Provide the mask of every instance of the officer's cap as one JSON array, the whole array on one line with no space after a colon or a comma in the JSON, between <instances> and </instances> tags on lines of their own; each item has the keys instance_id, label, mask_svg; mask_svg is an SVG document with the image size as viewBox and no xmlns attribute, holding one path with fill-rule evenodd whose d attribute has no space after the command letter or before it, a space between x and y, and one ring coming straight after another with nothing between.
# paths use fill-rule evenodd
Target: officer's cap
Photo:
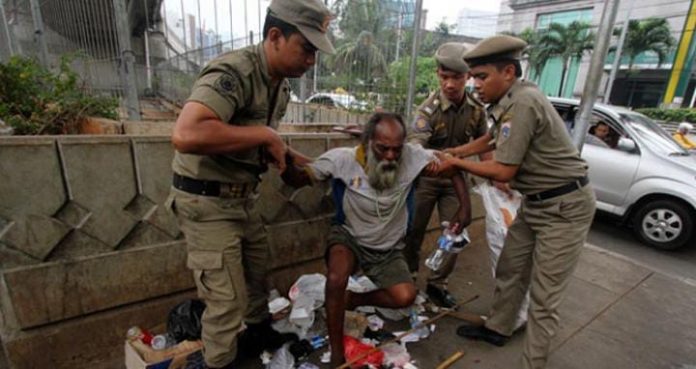
<instances>
[{"instance_id":1,"label":"officer's cap","mask_svg":"<svg viewBox=\"0 0 696 369\"><path fill-rule=\"evenodd\" d=\"M441 45L437 50L435 54L435 60L442 66L457 73L465 73L469 71L469 67L463 58L466 51L465 47L462 43L452 42L448 42Z\"/></svg>"},{"instance_id":2,"label":"officer's cap","mask_svg":"<svg viewBox=\"0 0 696 369\"><path fill-rule=\"evenodd\" d=\"M327 53L334 53L335 51L333 46L327 35L329 25L332 18L330 10L319 0L273 0L269 7L270 14L275 17L296 27L308 41L318 49Z\"/></svg>"},{"instance_id":3,"label":"officer's cap","mask_svg":"<svg viewBox=\"0 0 696 369\"><path fill-rule=\"evenodd\" d=\"M464 55L464 59L471 67L475 66L499 61L514 60L520 60L523 50L528 46L526 42L516 37L505 35L497 35L485 39L476 44L473 48Z\"/></svg>"}]
</instances>

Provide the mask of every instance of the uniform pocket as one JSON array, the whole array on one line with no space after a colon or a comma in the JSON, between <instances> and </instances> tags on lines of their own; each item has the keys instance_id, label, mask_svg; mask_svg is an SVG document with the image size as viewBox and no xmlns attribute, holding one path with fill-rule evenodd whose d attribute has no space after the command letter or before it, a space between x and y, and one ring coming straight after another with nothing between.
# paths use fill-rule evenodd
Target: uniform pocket
<instances>
[{"instance_id":1,"label":"uniform pocket","mask_svg":"<svg viewBox=\"0 0 696 369\"><path fill-rule=\"evenodd\" d=\"M205 300L235 300L237 297L236 285L231 273L227 266L223 264L223 253L214 251L189 251L187 261L187 267L194 271L194 278L198 291L199 297Z\"/></svg>"}]
</instances>

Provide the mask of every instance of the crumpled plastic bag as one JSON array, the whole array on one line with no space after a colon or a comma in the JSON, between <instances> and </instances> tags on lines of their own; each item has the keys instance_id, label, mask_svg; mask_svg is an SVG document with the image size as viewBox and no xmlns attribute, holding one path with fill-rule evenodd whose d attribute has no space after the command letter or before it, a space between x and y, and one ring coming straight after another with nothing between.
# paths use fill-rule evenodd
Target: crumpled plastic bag
<instances>
[{"instance_id":1,"label":"crumpled plastic bag","mask_svg":"<svg viewBox=\"0 0 696 369\"><path fill-rule=\"evenodd\" d=\"M490 257L493 275L495 276L497 264L501 254L508 229L513 222L521 203L522 196L518 191L513 191L511 196L493 186L486 181L473 188L476 193L480 194L486 211L486 235L490 250ZM519 328L527 321L527 317L529 304L529 294L528 292L519 310L515 328Z\"/></svg>"},{"instance_id":2,"label":"crumpled plastic bag","mask_svg":"<svg viewBox=\"0 0 696 369\"><path fill-rule=\"evenodd\" d=\"M182 302L174 307L168 314L167 325L167 333L178 343L186 340L193 341L201 339L201 318L206 306L203 301L195 299L191 299Z\"/></svg>"},{"instance_id":3,"label":"crumpled plastic bag","mask_svg":"<svg viewBox=\"0 0 696 369\"><path fill-rule=\"evenodd\" d=\"M291 301L295 304L298 299L302 299L311 300L313 303L313 308L315 309L323 306L325 299L325 290L326 278L324 275L316 273L317 274L312 274L302 275L289 290L288 294Z\"/></svg>"},{"instance_id":4,"label":"crumpled plastic bag","mask_svg":"<svg viewBox=\"0 0 696 369\"><path fill-rule=\"evenodd\" d=\"M266 369L293 369L295 364L295 360L294 356L290 353L289 348L290 344L286 344L276 351L273 355L270 361L266 366Z\"/></svg>"},{"instance_id":5,"label":"crumpled plastic bag","mask_svg":"<svg viewBox=\"0 0 696 369\"><path fill-rule=\"evenodd\" d=\"M393 342L385 345L380 348L384 354L384 365L388 367L392 366L396 368L401 368L405 365L410 362L411 358L410 355L404 345Z\"/></svg>"},{"instance_id":6,"label":"crumpled plastic bag","mask_svg":"<svg viewBox=\"0 0 696 369\"><path fill-rule=\"evenodd\" d=\"M362 355L366 352L374 349L374 346L366 344L351 336L344 336L344 353L346 361L350 362ZM352 364L350 368L355 369L362 368L367 365L371 365L375 367L380 367L384 361L384 352L377 350Z\"/></svg>"}]
</instances>

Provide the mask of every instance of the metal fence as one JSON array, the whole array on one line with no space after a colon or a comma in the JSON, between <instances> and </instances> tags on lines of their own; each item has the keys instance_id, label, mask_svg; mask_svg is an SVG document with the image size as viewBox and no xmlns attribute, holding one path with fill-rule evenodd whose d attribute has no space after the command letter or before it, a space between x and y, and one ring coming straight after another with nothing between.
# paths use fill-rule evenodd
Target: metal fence
<instances>
[{"instance_id":1,"label":"metal fence","mask_svg":"<svg viewBox=\"0 0 696 369\"><path fill-rule=\"evenodd\" d=\"M33 57L49 65L56 65L62 55L72 55L74 68L82 78L85 88L95 94L105 94L121 98L122 112L126 112L128 89L123 78L125 50L134 57L136 63L126 70L134 76L138 97L159 97L179 104L185 100L196 77L206 63L223 53L262 41L261 33L253 30L244 36L221 42L223 35L217 33L219 17L225 24L224 14L215 14L215 30L208 30L200 17L200 0L186 0L198 6L198 20L184 8L182 0L181 11L173 15L163 7L169 2L162 0L0 0L0 37L9 40L0 51L0 57L9 54ZM379 109L404 113L408 110L409 67L415 17L415 0L333 0L330 5L338 17L332 24L330 31L337 50L335 55L318 54L316 65L302 78L291 80L293 90L292 103L284 121L293 122L360 123L369 112ZM133 45L123 45L124 38L119 36L119 18L115 6L119 1L128 5L130 22L128 38ZM143 6L146 15L142 25L133 24L131 11L134 6ZM427 94L428 86L415 86L421 100ZM257 0L260 11L247 17L257 17L261 25L261 0ZM174 30L179 24L167 24L168 13L170 21L178 19L183 29ZM228 9L231 18L233 8L230 0Z\"/></svg>"}]
</instances>

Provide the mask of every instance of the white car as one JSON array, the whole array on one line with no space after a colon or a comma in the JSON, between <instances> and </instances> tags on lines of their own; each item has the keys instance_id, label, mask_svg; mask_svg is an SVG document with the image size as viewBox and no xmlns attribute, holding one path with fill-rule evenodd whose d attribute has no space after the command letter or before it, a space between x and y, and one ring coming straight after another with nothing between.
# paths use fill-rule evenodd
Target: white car
<instances>
[{"instance_id":1,"label":"white car","mask_svg":"<svg viewBox=\"0 0 696 369\"><path fill-rule=\"evenodd\" d=\"M368 103L364 101L356 99L353 95L348 94L330 93L316 93L308 98L305 102L313 104L319 104L337 108L366 111L368 107Z\"/></svg>"},{"instance_id":2,"label":"white car","mask_svg":"<svg viewBox=\"0 0 696 369\"><path fill-rule=\"evenodd\" d=\"M609 135L602 140L590 136L583 147L582 156L589 164L589 176L597 198L597 209L618 216L628 225L632 226L637 237L648 244L661 249L675 249L683 246L696 244L696 157L678 145L665 130L648 117L625 108L601 104L594 104L590 132L594 132L595 127L600 121L609 125ZM549 98L570 129L579 107L579 100L555 98Z\"/></svg>"}]
</instances>

